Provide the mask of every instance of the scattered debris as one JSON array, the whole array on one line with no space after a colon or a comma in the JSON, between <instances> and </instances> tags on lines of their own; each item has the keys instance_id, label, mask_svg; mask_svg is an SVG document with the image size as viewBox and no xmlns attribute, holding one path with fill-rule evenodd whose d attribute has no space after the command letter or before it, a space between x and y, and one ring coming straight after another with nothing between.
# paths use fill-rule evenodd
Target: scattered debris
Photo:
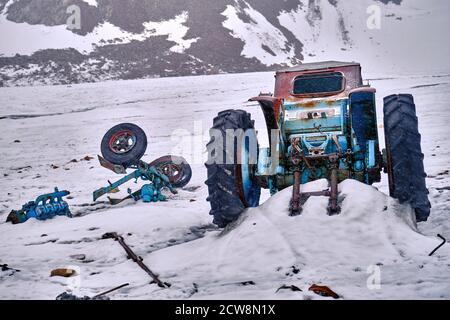
<instances>
[{"instance_id":1,"label":"scattered debris","mask_svg":"<svg viewBox=\"0 0 450 320\"><path fill-rule=\"evenodd\" d=\"M46 244L51 243L55 243L60 239L56 238L58 239L49 239L51 240L37 242L29 243L24 244L24 246L37 246Z\"/></svg>"},{"instance_id":2,"label":"scattered debris","mask_svg":"<svg viewBox=\"0 0 450 320\"><path fill-rule=\"evenodd\" d=\"M449 170L445 170L443 171L436 173L438 174L432 175L428 175L428 178L436 178L438 176L442 176L449 175L450 171Z\"/></svg>"},{"instance_id":3,"label":"scattered debris","mask_svg":"<svg viewBox=\"0 0 450 320\"><path fill-rule=\"evenodd\" d=\"M294 285L286 286L288 285L285 285L281 286L281 287L277 289L276 293L277 293L281 290L285 290L287 289L291 290L295 292L302 292L302 290L296 286Z\"/></svg>"},{"instance_id":4,"label":"scattered debris","mask_svg":"<svg viewBox=\"0 0 450 320\"><path fill-rule=\"evenodd\" d=\"M201 188L201 186L191 186L189 187L183 188L183 190L190 192L194 192Z\"/></svg>"},{"instance_id":5,"label":"scattered debris","mask_svg":"<svg viewBox=\"0 0 450 320\"><path fill-rule=\"evenodd\" d=\"M18 224L26 222L29 218L35 218L38 220L45 220L50 219L58 215L72 217L69 207L68 203L61 199L71 193L68 191L60 191L56 187L54 193L41 195L34 201L29 202L21 207L23 208L19 210L12 210L8 216L6 222L10 222L13 224Z\"/></svg>"},{"instance_id":6,"label":"scattered debris","mask_svg":"<svg viewBox=\"0 0 450 320\"><path fill-rule=\"evenodd\" d=\"M21 270L15 269L9 267L8 264L0 264L1 271L5 272L6 271L21 272Z\"/></svg>"},{"instance_id":7,"label":"scattered debris","mask_svg":"<svg viewBox=\"0 0 450 320\"><path fill-rule=\"evenodd\" d=\"M83 162L81 161L86 161L88 162L92 160L93 158L94 160L94 158L88 155L86 156L85 157L78 160L74 158L75 159L70 160L67 164L74 163Z\"/></svg>"},{"instance_id":8,"label":"scattered debris","mask_svg":"<svg viewBox=\"0 0 450 320\"><path fill-rule=\"evenodd\" d=\"M75 270L66 268L59 268L51 271L51 277L55 277L55 276L68 278L70 277L77 276L78 274Z\"/></svg>"},{"instance_id":9,"label":"scattered debris","mask_svg":"<svg viewBox=\"0 0 450 320\"><path fill-rule=\"evenodd\" d=\"M147 183L139 190L134 192L130 189L128 189L128 196L121 199L115 199L108 197L111 205L117 205L128 199L133 199L137 201L141 199L145 202L149 203L152 202L166 201L167 197L162 194L162 189L168 189L173 194L177 194L177 192L172 185L170 175L165 174L155 166L146 163L141 160L138 165L134 167L136 170L132 173L113 183L109 181L109 186L94 191L93 196L94 201L106 194L113 192L123 184L133 179L137 182L139 178ZM117 165L109 163L99 155L100 164L104 167L112 170L117 173L120 172L126 172L125 166L118 170ZM182 169L177 169L179 173Z\"/></svg>"},{"instance_id":10,"label":"scattered debris","mask_svg":"<svg viewBox=\"0 0 450 320\"><path fill-rule=\"evenodd\" d=\"M199 287L197 283L193 283L193 288L190 293L190 297L191 296L195 294L199 292L198 291Z\"/></svg>"},{"instance_id":11,"label":"scattered debris","mask_svg":"<svg viewBox=\"0 0 450 320\"><path fill-rule=\"evenodd\" d=\"M76 255L71 255L70 258L75 260L82 261L86 259L86 255L84 254L74 254Z\"/></svg>"},{"instance_id":12,"label":"scattered debris","mask_svg":"<svg viewBox=\"0 0 450 320\"><path fill-rule=\"evenodd\" d=\"M125 286L129 286L129 283L125 283L127 284L124 284L109 290L99 294L93 297L92 299L98 299L103 296L105 296L105 295L121 289L122 288L127 287Z\"/></svg>"},{"instance_id":13,"label":"scattered debris","mask_svg":"<svg viewBox=\"0 0 450 320\"><path fill-rule=\"evenodd\" d=\"M134 199L136 202L141 196L141 190L137 190L139 191L131 192L133 193L128 192L129 194L128 196L121 199L118 199L112 198L108 196L108 199L111 205L117 205L129 199ZM120 191L115 191L119 189L114 189L109 192L110 193L116 193ZM130 191L130 190L131 189L127 190Z\"/></svg>"},{"instance_id":14,"label":"scattered debris","mask_svg":"<svg viewBox=\"0 0 450 320\"><path fill-rule=\"evenodd\" d=\"M312 291L317 294L326 297L331 297L335 299L339 299L341 297L327 286L321 286L314 284L309 288L309 291Z\"/></svg>"},{"instance_id":15,"label":"scattered debris","mask_svg":"<svg viewBox=\"0 0 450 320\"><path fill-rule=\"evenodd\" d=\"M79 297L68 292L64 292L56 297L56 300L67 301L71 301L80 300L78 301L85 300L83 301L92 300L111 300L107 297L104 297L104 296L96 298L90 298L89 296Z\"/></svg>"},{"instance_id":16,"label":"scattered debris","mask_svg":"<svg viewBox=\"0 0 450 320\"><path fill-rule=\"evenodd\" d=\"M11 170L16 171L21 171L31 169L33 168L30 166L23 166L25 167L21 167L11 168Z\"/></svg>"},{"instance_id":17,"label":"scattered debris","mask_svg":"<svg viewBox=\"0 0 450 320\"><path fill-rule=\"evenodd\" d=\"M166 201L167 197L160 192L164 189L168 189L173 194L177 194L176 188L184 188L189 182L192 175L192 171L190 166L184 158L173 156L164 156L150 163L145 162L141 160L147 148L147 138L145 133L141 128L134 124L128 123L122 123L111 128L104 136L101 143L101 150L103 157L99 155L98 158L101 166L118 174L126 174L123 178L113 183L110 182L108 187L101 188L93 192L94 202L100 197L116 189L121 185L129 181L134 179L136 183L140 178L147 183L139 190L134 192L128 188L128 196L122 199L113 199L108 197L111 205L116 205L128 199L133 199L137 201L141 199L148 203L153 202ZM127 174L127 169L135 169L133 173ZM85 157L87 161L91 160L90 157Z\"/></svg>"},{"instance_id":18,"label":"scattered debris","mask_svg":"<svg viewBox=\"0 0 450 320\"><path fill-rule=\"evenodd\" d=\"M437 236L444 241L432 251L429 255L430 256L431 256L446 243L446 240L442 235L438 234Z\"/></svg>"},{"instance_id":19,"label":"scattered debris","mask_svg":"<svg viewBox=\"0 0 450 320\"><path fill-rule=\"evenodd\" d=\"M292 267L292 271L294 274L298 274L300 271L300 270L297 266L292 266L291 269Z\"/></svg>"},{"instance_id":20,"label":"scattered debris","mask_svg":"<svg viewBox=\"0 0 450 320\"><path fill-rule=\"evenodd\" d=\"M171 286L169 283L165 282L164 283L159 279L157 275L152 272L143 262L143 258L139 256L136 255L132 250L125 242L122 236L120 236L116 233L114 232L110 232L112 233L107 233L102 236L102 239L114 239L114 240L119 242L119 244L123 247L127 254L129 259L130 258L136 263L153 279L152 283L156 283L159 287L164 288L166 288Z\"/></svg>"},{"instance_id":21,"label":"scattered debris","mask_svg":"<svg viewBox=\"0 0 450 320\"><path fill-rule=\"evenodd\" d=\"M54 169L58 169L59 167L59 166L52 164L51 163L51 168Z\"/></svg>"}]
</instances>

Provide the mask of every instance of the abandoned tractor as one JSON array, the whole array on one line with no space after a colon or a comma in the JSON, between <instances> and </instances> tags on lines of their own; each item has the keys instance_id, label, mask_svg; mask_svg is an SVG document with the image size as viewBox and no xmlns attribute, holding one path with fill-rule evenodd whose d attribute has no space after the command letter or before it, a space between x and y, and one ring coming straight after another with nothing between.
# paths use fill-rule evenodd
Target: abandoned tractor
<instances>
[{"instance_id":1,"label":"abandoned tractor","mask_svg":"<svg viewBox=\"0 0 450 320\"><path fill-rule=\"evenodd\" d=\"M208 161L206 165L208 173L207 185L209 190L210 214L214 216L214 223L222 227L237 219L245 208L259 206L261 188L269 189L272 194L293 185L293 191L289 208L291 215L301 214L302 204L310 196L329 196L328 214L332 215L340 213L338 197L338 183L346 179L354 179L370 185L380 181L382 169L388 175L390 195L403 203L409 203L415 211L417 221L424 221L428 218L431 206L428 199L418 125L413 97L408 94L392 95L384 98L384 127L386 148L380 153L376 106L375 89L363 84L360 64L330 61L326 62L305 64L276 72L275 94L263 94L249 100L259 103L264 116L269 137L269 148L261 148L257 142L257 133L250 114L242 110L227 110L219 113L214 122L208 147ZM329 180L329 190L306 193L301 193L301 185L311 181L325 178Z\"/></svg>"}]
</instances>

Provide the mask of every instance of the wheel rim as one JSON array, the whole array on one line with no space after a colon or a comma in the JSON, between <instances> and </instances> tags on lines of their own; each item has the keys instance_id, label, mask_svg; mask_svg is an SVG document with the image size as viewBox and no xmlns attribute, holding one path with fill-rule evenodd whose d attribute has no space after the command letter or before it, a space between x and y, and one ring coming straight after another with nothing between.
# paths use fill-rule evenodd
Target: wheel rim
<instances>
[{"instance_id":1,"label":"wheel rim","mask_svg":"<svg viewBox=\"0 0 450 320\"><path fill-rule=\"evenodd\" d=\"M136 136L133 132L128 130L123 130L125 131L120 131L114 134L111 138L109 142L109 147L111 151L117 154L123 154L128 152L132 149L133 149L136 144Z\"/></svg>"},{"instance_id":2,"label":"wheel rim","mask_svg":"<svg viewBox=\"0 0 450 320\"><path fill-rule=\"evenodd\" d=\"M183 175L183 171L181 167L173 163L164 163L166 164L162 164L159 168L161 172L169 178L170 183L176 183L181 179Z\"/></svg>"}]
</instances>

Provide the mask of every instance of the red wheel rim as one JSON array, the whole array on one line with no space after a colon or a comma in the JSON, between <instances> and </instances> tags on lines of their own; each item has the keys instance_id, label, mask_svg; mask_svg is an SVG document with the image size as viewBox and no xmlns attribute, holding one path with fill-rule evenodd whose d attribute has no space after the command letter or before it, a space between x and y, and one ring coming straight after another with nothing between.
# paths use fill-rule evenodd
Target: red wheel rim
<instances>
[{"instance_id":1,"label":"red wheel rim","mask_svg":"<svg viewBox=\"0 0 450 320\"><path fill-rule=\"evenodd\" d=\"M159 167L161 172L169 178L170 183L175 183L179 181L182 177L183 173L181 167L173 163L165 163L167 164L163 164Z\"/></svg>"},{"instance_id":2,"label":"red wheel rim","mask_svg":"<svg viewBox=\"0 0 450 320\"><path fill-rule=\"evenodd\" d=\"M128 152L132 149L133 149L136 143L136 136L132 131L128 130L124 130L116 133L112 135L111 139L109 141L109 147L111 151L117 154L123 154Z\"/></svg>"}]
</instances>

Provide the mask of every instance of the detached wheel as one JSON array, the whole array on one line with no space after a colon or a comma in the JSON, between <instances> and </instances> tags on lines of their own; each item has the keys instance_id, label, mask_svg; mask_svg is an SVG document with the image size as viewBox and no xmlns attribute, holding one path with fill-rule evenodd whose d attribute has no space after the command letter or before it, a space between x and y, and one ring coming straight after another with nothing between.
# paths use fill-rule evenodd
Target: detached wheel
<instances>
[{"instance_id":1,"label":"detached wheel","mask_svg":"<svg viewBox=\"0 0 450 320\"><path fill-rule=\"evenodd\" d=\"M145 133L139 126L129 123L122 123L110 129L103 138L101 144L101 151L104 158L111 163L124 166L126 168L132 165L136 165L145 153L147 146L147 138Z\"/></svg>"},{"instance_id":2,"label":"detached wheel","mask_svg":"<svg viewBox=\"0 0 450 320\"><path fill-rule=\"evenodd\" d=\"M190 166L184 158L175 156L166 156L158 159L149 164L149 166L153 166L159 171L168 177L171 184L174 188L182 188L186 186L190 182L192 175L192 171Z\"/></svg>"},{"instance_id":3,"label":"detached wheel","mask_svg":"<svg viewBox=\"0 0 450 320\"><path fill-rule=\"evenodd\" d=\"M389 96L384 99L384 122L386 145L386 154L387 170L389 182L390 195L398 200L402 203L410 203L416 214L416 221L426 221L430 213L431 206L428 197L428 191L426 187L424 167L423 160L424 156L421 150L421 136L418 130L418 121L413 96L408 94L402 94Z\"/></svg>"},{"instance_id":4,"label":"detached wheel","mask_svg":"<svg viewBox=\"0 0 450 320\"><path fill-rule=\"evenodd\" d=\"M256 168L256 162L258 149L255 129L250 114L242 110L228 110L220 113L214 120L213 126L211 130L211 141L207 144L208 152L208 161L206 165L208 177L206 184L208 186L209 196L206 200L210 202L211 208L210 215L214 216L213 222L220 227L224 227L237 219L246 208L251 207L255 207L259 205L261 188L255 181L253 176Z\"/></svg>"}]
</instances>

